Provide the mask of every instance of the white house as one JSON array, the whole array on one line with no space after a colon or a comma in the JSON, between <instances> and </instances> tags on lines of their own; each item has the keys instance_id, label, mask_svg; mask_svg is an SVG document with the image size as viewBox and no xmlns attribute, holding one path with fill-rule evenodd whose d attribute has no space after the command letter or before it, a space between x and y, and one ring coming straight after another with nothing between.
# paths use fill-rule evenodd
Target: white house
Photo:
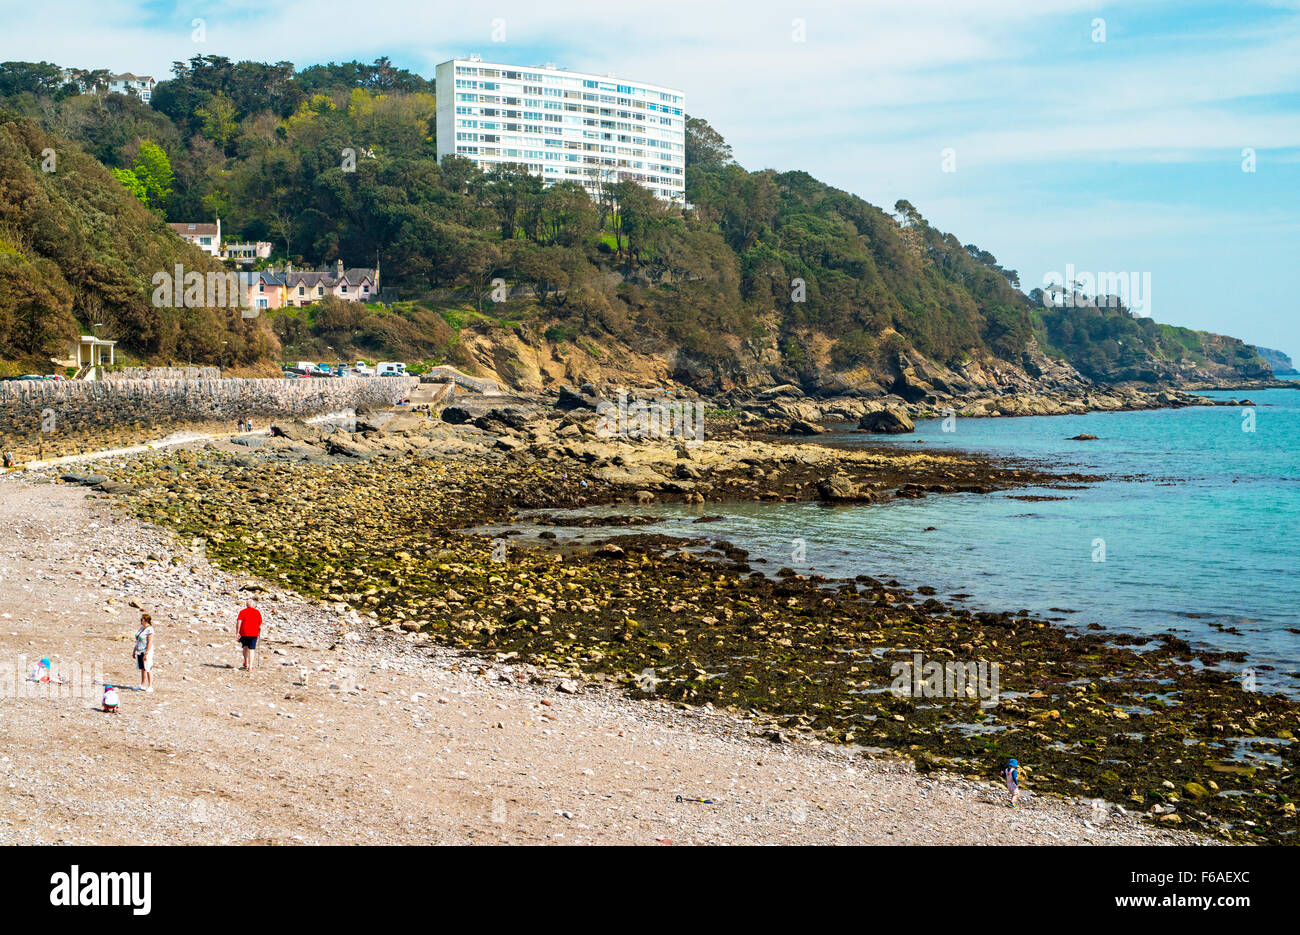
<instances>
[{"instance_id":1,"label":"white house","mask_svg":"<svg viewBox=\"0 0 1300 935\"><path fill-rule=\"evenodd\" d=\"M153 90L157 82L152 76L139 76L129 73L108 76L107 89L109 93L132 94L139 98L143 103L150 103Z\"/></svg>"},{"instance_id":2,"label":"white house","mask_svg":"<svg viewBox=\"0 0 1300 935\"><path fill-rule=\"evenodd\" d=\"M169 223L169 227L183 239L216 258L221 256L221 223L219 217L215 224L199 223Z\"/></svg>"}]
</instances>

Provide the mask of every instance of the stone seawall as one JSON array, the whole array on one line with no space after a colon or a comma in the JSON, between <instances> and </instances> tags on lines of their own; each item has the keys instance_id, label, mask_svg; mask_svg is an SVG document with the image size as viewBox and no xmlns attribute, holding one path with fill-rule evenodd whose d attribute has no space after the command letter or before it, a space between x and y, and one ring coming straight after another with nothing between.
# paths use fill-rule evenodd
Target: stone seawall
<instances>
[{"instance_id":1,"label":"stone seawall","mask_svg":"<svg viewBox=\"0 0 1300 935\"><path fill-rule=\"evenodd\" d=\"M335 378L327 379L241 379L69 381L0 381L0 451L12 453L15 463L138 444L180 431L234 431L236 420L247 419L260 427L273 419L288 417L304 418L347 409L390 407L408 396L418 385L417 378Z\"/></svg>"},{"instance_id":2,"label":"stone seawall","mask_svg":"<svg viewBox=\"0 0 1300 935\"><path fill-rule=\"evenodd\" d=\"M220 379L220 369L216 367L189 366L185 367L127 367L120 370L107 372L102 379L107 380L148 380L181 379L187 380Z\"/></svg>"}]
</instances>

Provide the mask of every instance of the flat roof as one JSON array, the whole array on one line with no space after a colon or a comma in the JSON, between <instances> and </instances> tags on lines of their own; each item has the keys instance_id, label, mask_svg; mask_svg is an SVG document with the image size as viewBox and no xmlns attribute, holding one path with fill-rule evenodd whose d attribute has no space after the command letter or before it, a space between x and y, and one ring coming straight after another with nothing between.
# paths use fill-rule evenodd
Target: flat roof
<instances>
[{"instance_id":1,"label":"flat roof","mask_svg":"<svg viewBox=\"0 0 1300 935\"><path fill-rule=\"evenodd\" d=\"M515 70L527 70L542 73L561 74L570 77L608 82L624 82L675 94L684 97L686 92L681 89L659 85L635 79L615 77L605 74L586 73L573 71L556 66L534 65L525 65L475 60L467 58L455 58L442 63L438 66L449 64L463 64L478 67L501 68Z\"/></svg>"}]
</instances>

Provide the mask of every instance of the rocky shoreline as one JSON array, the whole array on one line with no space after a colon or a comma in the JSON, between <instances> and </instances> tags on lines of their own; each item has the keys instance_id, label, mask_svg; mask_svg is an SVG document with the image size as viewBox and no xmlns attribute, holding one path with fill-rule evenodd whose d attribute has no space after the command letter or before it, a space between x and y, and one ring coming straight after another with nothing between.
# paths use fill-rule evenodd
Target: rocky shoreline
<instances>
[{"instance_id":1,"label":"rocky shoreline","mask_svg":"<svg viewBox=\"0 0 1300 935\"><path fill-rule=\"evenodd\" d=\"M495 653L468 653L407 633L370 628L372 618L210 565L199 548L170 531L122 516L113 499L20 472L1 477L0 599L6 608L0 642L12 659L49 657L58 673L94 675L86 693L28 691L3 699L6 747L0 771L11 788L0 804L0 844L299 845L329 844L936 845L1187 845L1207 839L1116 813L1102 815L1086 801L1027 791L1023 809L1010 811L997 781L918 772L904 756L863 756L852 747L815 741L774 744L755 733L750 720L712 706L630 697L616 685L576 679ZM119 715L97 711L100 679L135 683L127 653L138 607L152 612L158 639L154 695L124 691ZM239 672L229 619L252 593L266 616L255 675Z\"/></svg>"},{"instance_id":2,"label":"rocky shoreline","mask_svg":"<svg viewBox=\"0 0 1300 935\"><path fill-rule=\"evenodd\" d=\"M1186 390L1172 389L1147 390L1131 385L1077 392L1018 393L1001 395L971 394L955 395L921 391L889 394L877 397L810 397L794 385L772 387L754 396L724 397L716 405L736 411L741 426L798 435L819 435L826 424L857 422L863 430L886 433L911 432L913 421L923 419L1076 415L1092 412L1122 412L1194 406L1253 406L1249 399L1214 400Z\"/></svg>"},{"instance_id":3,"label":"rocky shoreline","mask_svg":"<svg viewBox=\"0 0 1300 935\"><path fill-rule=\"evenodd\" d=\"M1024 487L1073 488L1097 479L964 454L862 449L847 451L777 438L753 437L734 416L698 444L659 438L605 437L603 416L584 404L567 409L485 398L457 401L438 417L401 410L364 414L350 432L294 423L277 424L273 435L97 465L98 475L66 478L112 492L139 517L194 538L216 564L332 602L378 631L499 657L691 706L708 704L754 720L773 742L802 738L904 753L920 768L988 779L1008 754L1020 758L1037 790L1104 801L1159 823L1241 841L1288 842L1295 837L1296 702L1245 690L1231 676L1235 655L1197 650L1176 637L1143 638L1098 631L1077 633L1022 613L977 613L936 600L931 589L860 576L852 581L753 570L744 551L708 535L706 523L693 541L599 530L581 540L548 541L544 530L570 508L609 503L776 501L856 502ZM889 690L896 665L917 661L999 664L1002 682L997 706L982 706L977 697L900 696ZM496 524L537 531L525 548L517 537L474 535L473 528Z\"/></svg>"}]
</instances>

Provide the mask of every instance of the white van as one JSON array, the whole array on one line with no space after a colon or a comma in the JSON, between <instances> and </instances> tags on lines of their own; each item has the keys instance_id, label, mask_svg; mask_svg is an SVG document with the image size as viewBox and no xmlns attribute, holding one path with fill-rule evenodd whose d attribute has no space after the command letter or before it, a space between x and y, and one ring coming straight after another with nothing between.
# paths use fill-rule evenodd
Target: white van
<instances>
[{"instance_id":1,"label":"white van","mask_svg":"<svg viewBox=\"0 0 1300 935\"><path fill-rule=\"evenodd\" d=\"M402 362L381 362L377 364L376 372L376 376L381 377L397 377L406 375L406 365Z\"/></svg>"},{"instance_id":2,"label":"white van","mask_svg":"<svg viewBox=\"0 0 1300 935\"><path fill-rule=\"evenodd\" d=\"M362 361L357 361L353 368L353 372L360 377L370 377L375 375L375 371Z\"/></svg>"}]
</instances>

